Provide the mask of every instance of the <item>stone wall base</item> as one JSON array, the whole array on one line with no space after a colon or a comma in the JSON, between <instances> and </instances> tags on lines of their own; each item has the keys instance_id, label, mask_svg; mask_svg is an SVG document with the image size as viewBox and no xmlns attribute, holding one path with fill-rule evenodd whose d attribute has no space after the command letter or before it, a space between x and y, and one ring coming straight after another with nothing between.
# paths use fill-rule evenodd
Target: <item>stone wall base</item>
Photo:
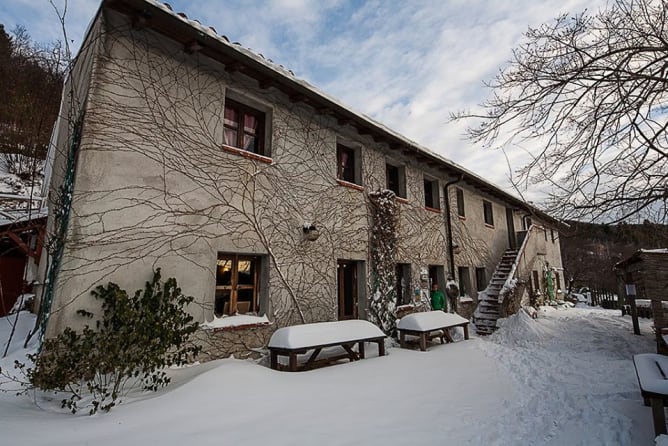
<instances>
[{"instance_id":1,"label":"stone wall base","mask_svg":"<svg viewBox=\"0 0 668 446\"><path fill-rule=\"evenodd\" d=\"M201 362L205 362L217 359L227 358L231 356L240 359L258 359L263 356L263 352L266 348L270 338L275 329L274 324L268 324L252 325L237 327L229 327L214 329L200 329L195 336L195 342L202 346L202 351L197 359Z\"/></svg>"}]
</instances>

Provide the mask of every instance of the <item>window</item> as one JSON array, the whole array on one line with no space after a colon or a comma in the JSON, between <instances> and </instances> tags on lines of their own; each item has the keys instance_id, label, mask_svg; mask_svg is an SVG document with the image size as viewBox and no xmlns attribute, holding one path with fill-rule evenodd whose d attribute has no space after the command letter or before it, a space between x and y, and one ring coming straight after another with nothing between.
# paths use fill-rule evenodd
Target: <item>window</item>
<instances>
[{"instance_id":1,"label":"window","mask_svg":"<svg viewBox=\"0 0 668 446\"><path fill-rule=\"evenodd\" d=\"M265 155L264 139L265 135L265 113L230 99L226 98L225 102L224 117L224 143L225 145L251 152L261 155Z\"/></svg>"},{"instance_id":2,"label":"window","mask_svg":"<svg viewBox=\"0 0 668 446\"><path fill-rule=\"evenodd\" d=\"M526 215L523 219L523 230L529 230L532 224L532 220L531 217L527 216Z\"/></svg>"},{"instance_id":3,"label":"window","mask_svg":"<svg viewBox=\"0 0 668 446\"><path fill-rule=\"evenodd\" d=\"M533 289L534 294L540 292L540 284L539 275L538 271L534 270L532 272L533 279L532 283Z\"/></svg>"},{"instance_id":4,"label":"window","mask_svg":"<svg viewBox=\"0 0 668 446\"><path fill-rule=\"evenodd\" d=\"M425 203L425 207L432 209L440 209L439 190L438 185L438 181L432 180L424 179L424 187Z\"/></svg>"},{"instance_id":5,"label":"window","mask_svg":"<svg viewBox=\"0 0 668 446\"><path fill-rule=\"evenodd\" d=\"M394 192L396 196L402 198L406 198L405 183L405 171L404 167L400 167L390 164L386 164L386 188Z\"/></svg>"},{"instance_id":6,"label":"window","mask_svg":"<svg viewBox=\"0 0 668 446\"><path fill-rule=\"evenodd\" d=\"M560 274L557 272L555 272L555 278L556 288L557 290L561 290L561 283Z\"/></svg>"},{"instance_id":7,"label":"window","mask_svg":"<svg viewBox=\"0 0 668 446\"><path fill-rule=\"evenodd\" d=\"M364 277L363 269L361 275L359 269L363 267L363 262L346 260L339 260L337 264L337 278L338 300L338 320L358 319L358 308L360 300L360 287L358 278Z\"/></svg>"},{"instance_id":8,"label":"window","mask_svg":"<svg viewBox=\"0 0 668 446\"><path fill-rule=\"evenodd\" d=\"M485 224L492 226L494 226L494 222L493 213L492 203L485 200L483 200L483 206L484 218Z\"/></svg>"},{"instance_id":9,"label":"window","mask_svg":"<svg viewBox=\"0 0 668 446\"><path fill-rule=\"evenodd\" d=\"M484 268L479 267L475 269L476 279L476 283L477 291L483 291L487 286L486 269Z\"/></svg>"},{"instance_id":10,"label":"window","mask_svg":"<svg viewBox=\"0 0 668 446\"><path fill-rule=\"evenodd\" d=\"M356 149L345 146L341 144L337 144L337 179L350 183L361 184L361 166L359 162L359 157L358 152Z\"/></svg>"},{"instance_id":11,"label":"window","mask_svg":"<svg viewBox=\"0 0 668 446\"><path fill-rule=\"evenodd\" d=\"M470 282L469 267L458 267L459 286L460 290L460 296L465 296L470 294L471 288Z\"/></svg>"},{"instance_id":12,"label":"window","mask_svg":"<svg viewBox=\"0 0 668 446\"><path fill-rule=\"evenodd\" d=\"M556 238L554 229L550 229L551 237L552 244L553 243L555 243Z\"/></svg>"},{"instance_id":13,"label":"window","mask_svg":"<svg viewBox=\"0 0 668 446\"><path fill-rule=\"evenodd\" d=\"M395 275L397 295L397 305L407 304L411 302L411 271L410 264L397 263L395 270Z\"/></svg>"},{"instance_id":14,"label":"window","mask_svg":"<svg viewBox=\"0 0 668 446\"><path fill-rule=\"evenodd\" d=\"M219 253L217 261L216 276L216 287L214 309L214 315L219 316L240 313L257 312L259 308L258 296L260 265L261 258L256 256L248 256Z\"/></svg>"},{"instance_id":15,"label":"window","mask_svg":"<svg viewBox=\"0 0 668 446\"><path fill-rule=\"evenodd\" d=\"M464 194L462 189L456 189L456 194L457 208L458 216L462 217L466 217L465 216Z\"/></svg>"}]
</instances>

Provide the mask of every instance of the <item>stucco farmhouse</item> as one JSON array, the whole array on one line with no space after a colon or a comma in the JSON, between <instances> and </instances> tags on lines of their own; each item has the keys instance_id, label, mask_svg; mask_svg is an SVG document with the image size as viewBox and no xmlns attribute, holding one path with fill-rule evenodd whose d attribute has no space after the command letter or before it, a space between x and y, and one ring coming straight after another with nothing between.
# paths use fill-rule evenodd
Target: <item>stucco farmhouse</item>
<instances>
[{"instance_id":1,"label":"stucco farmhouse","mask_svg":"<svg viewBox=\"0 0 668 446\"><path fill-rule=\"evenodd\" d=\"M273 329L294 324L357 318L370 320L390 331L396 314L424 302L431 286L457 283L457 295L450 295L450 308L469 318L477 307L475 321L479 333L491 332L498 317L511 313L537 295L557 298L562 285L558 221L473 173L349 108L298 78L293 73L162 4L149 0L103 0L68 77L50 159L50 254L42 260L46 336L52 336L69 326L78 327L77 309L95 309L90 290L111 280L128 290L138 289L159 266L164 277L176 277L185 293L196 297L189 310L203 325L200 335L208 358L244 354L265 345ZM241 323L215 324L236 316Z\"/></svg>"}]
</instances>

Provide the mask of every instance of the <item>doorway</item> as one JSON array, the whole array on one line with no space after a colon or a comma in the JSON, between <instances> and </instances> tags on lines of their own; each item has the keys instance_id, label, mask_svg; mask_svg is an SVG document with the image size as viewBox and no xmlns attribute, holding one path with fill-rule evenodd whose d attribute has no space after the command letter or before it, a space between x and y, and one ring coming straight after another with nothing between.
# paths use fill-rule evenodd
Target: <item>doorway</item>
<instances>
[{"instance_id":1,"label":"doorway","mask_svg":"<svg viewBox=\"0 0 668 446\"><path fill-rule=\"evenodd\" d=\"M358 287L358 266L359 262L347 260L339 260L337 264L337 278L338 300L338 320L358 319L358 304L359 300Z\"/></svg>"}]
</instances>

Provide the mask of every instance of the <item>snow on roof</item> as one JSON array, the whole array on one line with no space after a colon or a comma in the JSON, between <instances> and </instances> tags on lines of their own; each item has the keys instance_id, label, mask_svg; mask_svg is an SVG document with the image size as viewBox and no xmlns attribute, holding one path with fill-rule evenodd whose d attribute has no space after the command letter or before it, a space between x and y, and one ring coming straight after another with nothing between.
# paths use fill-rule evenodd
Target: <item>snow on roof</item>
<instances>
[{"instance_id":1,"label":"snow on roof","mask_svg":"<svg viewBox=\"0 0 668 446\"><path fill-rule=\"evenodd\" d=\"M425 331L432 330L448 326L452 326L468 322L468 320L457 314L443 312L443 311L438 310L436 311L413 313L406 316L401 319L396 327L399 329L421 331Z\"/></svg>"},{"instance_id":2,"label":"snow on roof","mask_svg":"<svg viewBox=\"0 0 668 446\"><path fill-rule=\"evenodd\" d=\"M647 253L653 253L668 254L668 248L661 248L659 249L640 249L640 252Z\"/></svg>"},{"instance_id":3,"label":"snow on roof","mask_svg":"<svg viewBox=\"0 0 668 446\"><path fill-rule=\"evenodd\" d=\"M285 327L279 329L272 335L268 347L294 349L303 348L316 345L323 345L386 336L378 327L368 321L360 320L344 320L344 321L312 323L308 324Z\"/></svg>"},{"instance_id":4,"label":"snow on roof","mask_svg":"<svg viewBox=\"0 0 668 446\"><path fill-rule=\"evenodd\" d=\"M619 262L614 265L613 269L620 269L626 267L627 265L641 261L642 254L668 254L668 248L658 248L656 249L640 249L627 258Z\"/></svg>"},{"instance_id":5,"label":"snow on roof","mask_svg":"<svg viewBox=\"0 0 668 446\"><path fill-rule=\"evenodd\" d=\"M16 211L10 210L0 210L0 227L12 224L21 223L29 221L47 217L48 215L48 208L42 208L40 209L34 209L30 212L23 210Z\"/></svg>"},{"instance_id":6,"label":"snow on roof","mask_svg":"<svg viewBox=\"0 0 668 446\"><path fill-rule=\"evenodd\" d=\"M235 315L233 316L224 316L219 318L214 316L214 319L210 322L207 321L200 325L201 328L206 329L213 329L248 326L267 325L271 323L265 315L261 316L247 315Z\"/></svg>"}]
</instances>

